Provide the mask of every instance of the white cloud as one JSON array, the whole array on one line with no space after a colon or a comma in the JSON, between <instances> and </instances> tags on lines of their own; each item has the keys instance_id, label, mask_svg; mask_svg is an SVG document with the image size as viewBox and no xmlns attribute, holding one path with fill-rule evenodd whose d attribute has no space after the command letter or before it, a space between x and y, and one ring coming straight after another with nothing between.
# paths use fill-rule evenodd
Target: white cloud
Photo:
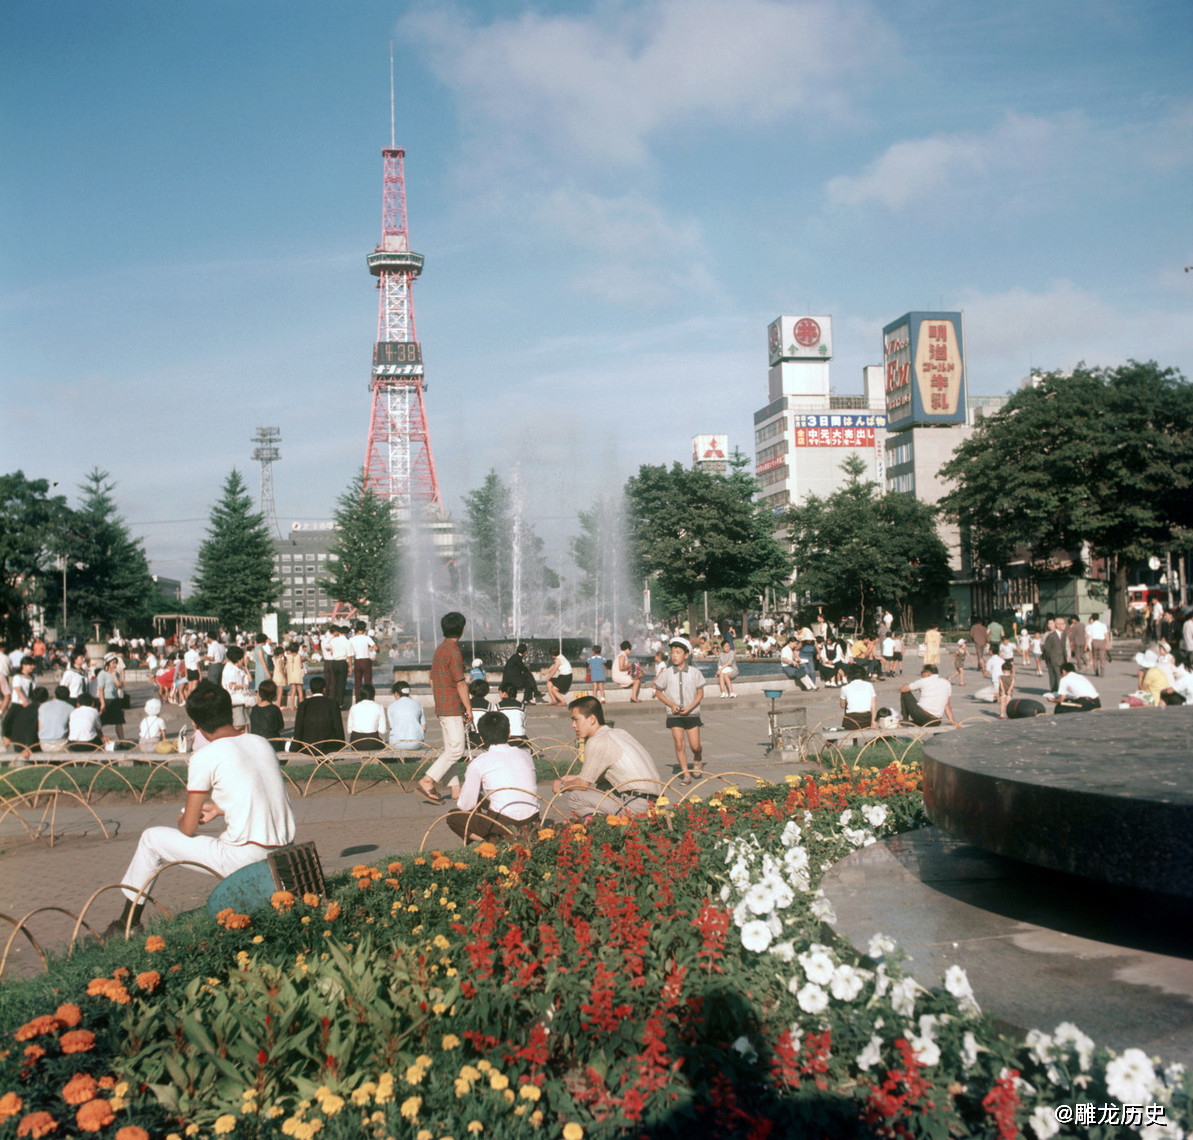
<instances>
[{"instance_id":1,"label":"white cloud","mask_svg":"<svg viewBox=\"0 0 1193 1140\"><path fill-rule=\"evenodd\" d=\"M481 26L448 5L424 7L402 20L398 33L428 49L435 72L456 94L462 117L498 146L510 142L561 158L620 166L641 163L667 132L707 124L766 124L799 113L792 130L803 130L817 115L838 119L850 116L854 90L890 55L893 38L878 15L860 0L741 0L731 5L718 0L648 0L629 9L611 3L597 4L584 15L544 15L529 11Z\"/></svg>"}]
</instances>

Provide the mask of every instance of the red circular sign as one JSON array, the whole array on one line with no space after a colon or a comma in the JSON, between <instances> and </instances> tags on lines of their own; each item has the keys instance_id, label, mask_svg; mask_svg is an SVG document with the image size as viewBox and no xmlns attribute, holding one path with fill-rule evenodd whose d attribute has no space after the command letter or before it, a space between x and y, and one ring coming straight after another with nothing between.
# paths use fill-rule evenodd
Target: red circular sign
<instances>
[{"instance_id":1,"label":"red circular sign","mask_svg":"<svg viewBox=\"0 0 1193 1140\"><path fill-rule=\"evenodd\" d=\"M795 341L803 347L810 347L816 345L821 340L821 329L817 322L810 318L801 318L794 326L793 333Z\"/></svg>"}]
</instances>

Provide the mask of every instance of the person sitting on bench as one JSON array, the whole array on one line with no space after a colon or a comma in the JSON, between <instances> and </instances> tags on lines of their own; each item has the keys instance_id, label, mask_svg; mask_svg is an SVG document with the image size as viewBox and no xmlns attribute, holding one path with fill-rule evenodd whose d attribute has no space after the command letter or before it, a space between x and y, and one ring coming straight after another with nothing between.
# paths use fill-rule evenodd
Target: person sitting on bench
<instances>
[{"instance_id":1,"label":"person sitting on bench","mask_svg":"<svg viewBox=\"0 0 1193 1140\"><path fill-rule=\"evenodd\" d=\"M242 733L233 726L233 708L230 694L220 686L206 680L199 682L186 702L186 713L210 743L189 757L186 804L179 813L177 827L162 826L145 829L122 880L126 900L123 912L103 933L105 939L123 932L127 922L139 927L144 901L140 893L164 864L191 860L225 877L244 867L267 858L271 850L292 844L295 836L295 825L278 759L270 743L262 737ZM196 835L197 829L223 815L226 827L219 836Z\"/></svg>"},{"instance_id":2,"label":"person sitting on bench","mask_svg":"<svg viewBox=\"0 0 1193 1140\"><path fill-rule=\"evenodd\" d=\"M939 675L938 668L933 665L924 665L919 679L901 687L901 719L914 725L924 727L937 727L945 716L952 727L960 727L953 714L951 707L951 683Z\"/></svg>"},{"instance_id":3,"label":"person sitting on bench","mask_svg":"<svg viewBox=\"0 0 1193 1140\"><path fill-rule=\"evenodd\" d=\"M448 826L467 843L471 839L484 839L491 835L508 836L538 817L539 804L534 760L527 750L510 744L510 722L503 712L487 712L480 716L477 727L485 749L469 763L457 806L447 817Z\"/></svg>"},{"instance_id":4,"label":"person sitting on bench","mask_svg":"<svg viewBox=\"0 0 1193 1140\"><path fill-rule=\"evenodd\" d=\"M855 662L849 666L849 681L841 691L840 704L844 712L842 723L844 728L854 730L872 727L877 722L877 696L875 687L867 678L865 667L861 664Z\"/></svg>"}]
</instances>

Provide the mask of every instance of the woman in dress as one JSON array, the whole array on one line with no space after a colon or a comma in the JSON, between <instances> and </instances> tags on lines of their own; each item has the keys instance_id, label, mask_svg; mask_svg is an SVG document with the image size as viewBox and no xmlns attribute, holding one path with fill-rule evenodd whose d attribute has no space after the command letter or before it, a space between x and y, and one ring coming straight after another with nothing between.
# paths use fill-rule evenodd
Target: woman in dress
<instances>
[{"instance_id":1,"label":"woman in dress","mask_svg":"<svg viewBox=\"0 0 1193 1140\"><path fill-rule=\"evenodd\" d=\"M123 728L125 720L123 701L118 680L120 661L118 655L111 653L106 656L103 671L97 676L101 725L114 727L117 739L123 740Z\"/></svg>"},{"instance_id":2,"label":"woman in dress","mask_svg":"<svg viewBox=\"0 0 1193 1140\"><path fill-rule=\"evenodd\" d=\"M221 686L230 694L233 708L233 726L237 728L247 728L249 724L249 714L248 707L253 701L250 695L250 676L243 666L245 654L241 647L233 645L228 647L221 675Z\"/></svg>"},{"instance_id":3,"label":"woman in dress","mask_svg":"<svg viewBox=\"0 0 1193 1140\"><path fill-rule=\"evenodd\" d=\"M612 681L620 687L631 689L631 703L642 703L638 695L641 682L642 673L640 667L636 667L631 661L630 656L632 645L627 639L620 644L619 651L613 663L611 675Z\"/></svg>"},{"instance_id":4,"label":"woman in dress","mask_svg":"<svg viewBox=\"0 0 1193 1140\"><path fill-rule=\"evenodd\" d=\"M930 665L939 667L941 644L941 635L938 623L933 622L929 627L924 638L922 654L922 664L926 666Z\"/></svg>"}]
</instances>

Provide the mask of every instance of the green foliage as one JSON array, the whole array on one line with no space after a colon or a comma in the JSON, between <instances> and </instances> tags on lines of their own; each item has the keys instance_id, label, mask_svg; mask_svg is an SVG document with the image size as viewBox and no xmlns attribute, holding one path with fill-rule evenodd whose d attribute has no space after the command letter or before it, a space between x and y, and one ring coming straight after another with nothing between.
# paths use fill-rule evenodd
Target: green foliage
<instances>
[{"instance_id":1,"label":"green foliage","mask_svg":"<svg viewBox=\"0 0 1193 1140\"><path fill-rule=\"evenodd\" d=\"M150 606L157 592L141 542L131 537L111 495L115 488L107 473L96 468L89 473L79 489L83 495L81 505L66 520L65 546L67 561L68 622L72 630L81 629L88 636L94 636L93 625L99 624L101 636L107 636L119 627L125 631L151 616Z\"/></svg>"},{"instance_id":2,"label":"green foliage","mask_svg":"<svg viewBox=\"0 0 1193 1140\"><path fill-rule=\"evenodd\" d=\"M743 609L761 597L764 587L785 584L791 564L773 534L773 518L753 504L754 480L741 470L734 470L728 477L687 469L677 462L671 467L643 465L627 482L628 522L632 552L640 577L654 575L667 592L691 605L704 590L732 596Z\"/></svg>"},{"instance_id":3,"label":"green foliage","mask_svg":"<svg viewBox=\"0 0 1193 1140\"><path fill-rule=\"evenodd\" d=\"M281 586L273 579L273 544L262 514L256 511L240 473L234 468L225 481L221 500L213 507L206 538L199 550L196 582L204 612L217 617L226 629L258 629L263 609L276 599Z\"/></svg>"},{"instance_id":4,"label":"green foliage","mask_svg":"<svg viewBox=\"0 0 1193 1140\"><path fill-rule=\"evenodd\" d=\"M1114 623L1120 628L1125 617L1128 564L1170 546L1175 530L1193 525L1193 388L1176 369L1132 361L1116 369L1078 367L1071 376L1046 374L1038 386L1017 391L997 414L981 421L973 436L958 447L941 474L954 483L954 490L942 500L942 508L970 534L979 563L1004 564L1018 548L1029 548L1038 569L1045 569L1060 551L1079 558L1083 543L1089 543L1092 553L1115 561Z\"/></svg>"},{"instance_id":5,"label":"green foliage","mask_svg":"<svg viewBox=\"0 0 1193 1140\"><path fill-rule=\"evenodd\" d=\"M933 507L901 493L880 493L875 483L861 481L862 462L846 460L842 465L851 481L825 499L813 495L800 507L790 510L788 518L795 555L798 589L820 599L837 616L855 615L861 622L881 605L895 603L905 614L915 598L938 598L950 579L947 549L935 531Z\"/></svg>"},{"instance_id":6,"label":"green foliage","mask_svg":"<svg viewBox=\"0 0 1193 1140\"><path fill-rule=\"evenodd\" d=\"M20 470L0 477L0 633L10 648L25 639L29 631L25 607L50 599L53 593L54 559L63 553L64 521L70 512L63 496L50 496L50 484L45 479L29 480Z\"/></svg>"},{"instance_id":7,"label":"green foliage","mask_svg":"<svg viewBox=\"0 0 1193 1140\"><path fill-rule=\"evenodd\" d=\"M322 583L333 598L353 606L372 620L391 613L397 601L399 589L399 530L393 511L372 489L363 487L363 473L358 473L338 500L335 513L336 537L328 564L331 576Z\"/></svg>"}]
</instances>

